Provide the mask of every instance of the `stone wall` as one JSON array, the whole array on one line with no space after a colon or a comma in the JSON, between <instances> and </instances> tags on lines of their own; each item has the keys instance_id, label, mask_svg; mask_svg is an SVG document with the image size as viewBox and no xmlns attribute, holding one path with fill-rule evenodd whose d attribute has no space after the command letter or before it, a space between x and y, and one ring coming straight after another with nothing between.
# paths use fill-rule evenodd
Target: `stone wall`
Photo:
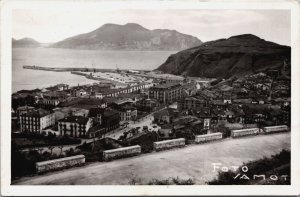
<instances>
[{"instance_id":1,"label":"stone wall","mask_svg":"<svg viewBox=\"0 0 300 197\"><path fill-rule=\"evenodd\" d=\"M41 173L58 170L75 166L79 166L84 164L85 162L85 156L83 155L77 155L75 156L67 157L63 158L46 161L36 163L36 171L37 173Z\"/></svg>"},{"instance_id":2,"label":"stone wall","mask_svg":"<svg viewBox=\"0 0 300 197\"><path fill-rule=\"evenodd\" d=\"M155 142L153 144L155 152L156 151L164 150L173 148L177 147L181 147L185 146L185 139L183 138L179 138L177 139L167 140Z\"/></svg>"},{"instance_id":3,"label":"stone wall","mask_svg":"<svg viewBox=\"0 0 300 197\"><path fill-rule=\"evenodd\" d=\"M106 161L110 161L116 159L122 158L129 157L141 154L141 147L138 145L134 146L132 146L120 148L109 150L103 151L103 160Z\"/></svg>"},{"instance_id":4,"label":"stone wall","mask_svg":"<svg viewBox=\"0 0 300 197\"><path fill-rule=\"evenodd\" d=\"M251 128L249 129L233 130L231 132L231 137L236 138L236 137L240 137L252 135L256 135L259 134L259 128Z\"/></svg>"},{"instance_id":5,"label":"stone wall","mask_svg":"<svg viewBox=\"0 0 300 197\"><path fill-rule=\"evenodd\" d=\"M275 126L263 127L263 131L266 133L270 133L283 132L288 131L288 126L286 125L277 125L279 126Z\"/></svg>"},{"instance_id":6,"label":"stone wall","mask_svg":"<svg viewBox=\"0 0 300 197\"><path fill-rule=\"evenodd\" d=\"M222 139L222 133L220 132L216 133L215 133L203 135L199 135L195 136L195 142L198 143L202 143L211 141L215 140L219 140Z\"/></svg>"}]
</instances>

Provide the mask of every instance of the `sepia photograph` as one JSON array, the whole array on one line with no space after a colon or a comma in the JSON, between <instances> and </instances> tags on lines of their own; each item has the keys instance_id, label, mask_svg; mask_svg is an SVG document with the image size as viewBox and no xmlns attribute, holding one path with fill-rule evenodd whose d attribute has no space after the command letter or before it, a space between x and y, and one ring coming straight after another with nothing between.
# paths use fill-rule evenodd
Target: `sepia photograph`
<instances>
[{"instance_id":1,"label":"sepia photograph","mask_svg":"<svg viewBox=\"0 0 300 197\"><path fill-rule=\"evenodd\" d=\"M233 188L241 186L286 186L290 194L299 182L299 168L293 170L300 163L292 156L299 155L299 140L297 116L299 100L292 100L295 90L292 82L299 79L299 70L293 54L298 48L294 47L296 31L291 5L297 5L296 1L282 1L274 10L270 5L260 6L221 7L190 0L182 7L183 1L157 1L141 2L135 7L131 4L135 1L95 1L79 2L64 1L61 8L56 7L60 3L48 2L26 4L22 7L20 1L12 1L8 19L2 25L8 25L8 33L2 33L2 44L8 44L9 48L3 48L1 68L3 75L0 82L9 85L1 87L1 95L5 90L5 97L1 98L1 148L4 143L10 145L1 161L10 169L1 174L1 185L7 182L9 187L34 186L28 191L40 186L71 186L70 191L74 186L109 186L112 193L116 186L149 186L146 195L156 186L178 186L178 191L183 186L206 186L217 187L229 185ZM142 188L136 191L144 194Z\"/></svg>"}]
</instances>

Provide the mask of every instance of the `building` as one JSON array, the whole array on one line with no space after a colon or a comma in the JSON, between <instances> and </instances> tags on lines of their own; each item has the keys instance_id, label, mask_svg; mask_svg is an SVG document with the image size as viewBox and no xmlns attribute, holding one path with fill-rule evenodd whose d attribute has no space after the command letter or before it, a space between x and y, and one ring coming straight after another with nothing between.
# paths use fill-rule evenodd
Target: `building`
<instances>
[{"instance_id":1,"label":"building","mask_svg":"<svg viewBox=\"0 0 300 197\"><path fill-rule=\"evenodd\" d=\"M91 108L89 111L88 117L93 118L95 124L103 125L102 124L102 115L104 111L104 109L102 108Z\"/></svg>"},{"instance_id":2,"label":"building","mask_svg":"<svg viewBox=\"0 0 300 197\"><path fill-rule=\"evenodd\" d=\"M46 91L61 91L68 90L69 89L69 85L65 84L57 84L57 85L45 88Z\"/></svg>"},{"instance_id":3,"label":"building","mask_svg":"<svg viewBox=\"0 0 300 197\"><path fill-rule=\"evenodd\" d=\"M196 95L197 91L201 88L196 85L198 84L192 83L186 83L182 85L183 95L183 97L187 97Z\"/></svg>"},{"instance_id":4,"label":"building","mask_svg":"<svg viewBox=\"0 0 300 197\"><path fill-rule=\"evenodd\" d=\"M153 99L157 99L160 102L164 104L169 104L174 102L178 100L182 97L182 86L178 83L163 83L165 84L160 84L150 88L149 93L149 97Z\"/></svg>"},{"instance_id":5,"label":"building","mask_svg":"<svg viewBox=\"0 0 300 197\"><path fill-rule=\"evenodd\" d=\"M87 137L87 133L89 129L93 126L93 121L91 118L79 116L71 116L67 117L58 121L58 126L59 134L62 136L81 137Z\"/></svg>"},{"instance_id":6,"label":"building","mask_svg":"<svg viewBox=\"0 0 300 197\"><path fill-rule=\"evenodd\" d=\"M55 91L51 92L48 92L43 94L41 99L41 103L45 105L52 106L56 106L62 102L66 101L66 100L68 96L66 92L60 92Z\"/></svg>"},{"instance_id":7,"label":"building","mask_svg":"<svg viewBox=\"0 0 300 197\"><path fill-rule=\"evenodd\" d=\"M104 128L104 132L107 132L114 129L118 128L120 123L120 115L118 111L109 109L97 108L91 108L89 112L89 118L93 119L94 124L97 125L102 126L100 127Z\"/></svg>"},{"instance_id":8,"label":"building","mask_svg":"<svg viewBox=\"0 0 300 197\"><path fill-rule=\"evenodd\" d=\"M172 123L173 119L177 117L178 115L178 111L176 109L170 108L165 108L167 109L163 109L154 113L153 115L154 117L154 121L158 123L165 124L167 124Z\"/></svg>"},{"instance_id":9,"label":"building","mask_svg":"<svg viewBox=\"0 0 300 197\"><path fill-rule=\"evenodd\" d=\"M140 109L139 110L143 111L147 110L152 111L158 110L157 109L160 105L160 103L155 99L144 98L144 99L137 101L135 104L136 107Z\"/></svg>"},{"instance_id":10,"label":"building","mask_svg":"<svg viewBox=\"0 0 300 197\"><path fill-rule=\"evenodd\" d=\"M115 109L119 112L120 116L120 121L125 121L136 120L137 118L137 109L135 107L127 106L123 106L121 107L117 109Z\"/></svg>"},{"instance_id":11,"label":"building","mask_svg":"<svg viewBox=\"0 0 300 197\"><path fill-rule=\"evenodd\" d=\"M179 100L178 103L178 109L183 110L193 109L197 109L205 107L209 105L209 100L194 98L196 97L186 97L184 98Z\"/></svg>"},{"instance_id":12,"label":"building","mask_svg":"<svg viewBox=\"0 0 300 197\"><path fill-rule=\"evenodd\" d=\"M105 129L106 132L110 131L119 127L120 121L120 116L118 111L114 110L105 110L102 115L102 125Z\"/></svg>"},{"instance_id":13,"label":"building","mask_svg":"<svg viewBox=\"0 0 300 197\"><path fill-rule=\"evenodd\" d=\"M31 112L35 110L35 108L31 106L20 106L22 107L18 107L16 111L17 113L17 115L18 117L29 112Z\"/></svg>"},{"instance_id":14,"label":"building","mask_svg":"<svg viewBox=\"0 0 300 197\"><path fill-rule=\"evenodd\" d=\"M48 110L40 109L36 109L38 110L31 111L27 113L22 114L20 117L20 126L21 132L28 132L41 133L41 131L45 128L46 128L55 124L55 114L51 112Z\"/></svg>"}]
</instances>

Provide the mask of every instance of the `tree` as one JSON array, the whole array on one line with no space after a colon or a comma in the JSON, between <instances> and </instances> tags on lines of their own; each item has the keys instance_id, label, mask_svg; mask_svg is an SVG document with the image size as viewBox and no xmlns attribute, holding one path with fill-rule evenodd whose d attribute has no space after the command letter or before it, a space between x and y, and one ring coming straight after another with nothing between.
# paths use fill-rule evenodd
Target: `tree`
<instances>
[{"instance_id":1,"label":"tree","mask_svg":"<svg viewBox=\"0 0 300 197\"><path fill-rule=\"evenodd\" d=\"M59 147L61 151L60 152L60 157L62 154L64 146L62 145L58 147L58 149Z\"/></svg>"},{"instance_id":2,"label":"tree","mask_svg":"<svg viewBox=\"0 0 300 197\"><path fill-rule=\"evenodd\" d=\"M50 151L51 156L52 154L52 152L55 147L53 146L49 146L48 148Z\"/></svg>"},{"instance_id":3,"label":"tree","mask_svg":"<svg viewBox=\"0 0 300 197\"><path fill-rule=\"evenodd\" d=\"M42 155L43 148L39 148L37 149L40 155L41 153Z\"/></svg>"}]
</instances>

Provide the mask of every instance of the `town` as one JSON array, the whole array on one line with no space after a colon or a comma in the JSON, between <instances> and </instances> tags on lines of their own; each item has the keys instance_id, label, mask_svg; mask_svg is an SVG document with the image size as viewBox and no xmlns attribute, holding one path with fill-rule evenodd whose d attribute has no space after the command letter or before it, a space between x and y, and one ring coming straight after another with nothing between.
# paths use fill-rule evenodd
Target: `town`
<instances>
[{"instance_id":1,"label":"town","mask_svg":"<svg viewBox=\"0 0 300 197\"><path fill-rule=\"evenodd\" d=\"M290 78L281 74L280 70L275 69L239 77L206 79L195 77L189 77L166 74L156 71L129 71L91 72L77 71L73 73L98 80L92 84L80 84L72 87L67 84L59 84L41 89L27 90L22 90L12 94L12 179L28 175L61 169L84 163L109 161L115 159L177 147L214 140L247 135L256 135L267 132L288 131L291 121ZM18 162L25 162L22 167L18 166ZM56 164L48 163L55 160Z\"/></svg>"}]
</instances>

